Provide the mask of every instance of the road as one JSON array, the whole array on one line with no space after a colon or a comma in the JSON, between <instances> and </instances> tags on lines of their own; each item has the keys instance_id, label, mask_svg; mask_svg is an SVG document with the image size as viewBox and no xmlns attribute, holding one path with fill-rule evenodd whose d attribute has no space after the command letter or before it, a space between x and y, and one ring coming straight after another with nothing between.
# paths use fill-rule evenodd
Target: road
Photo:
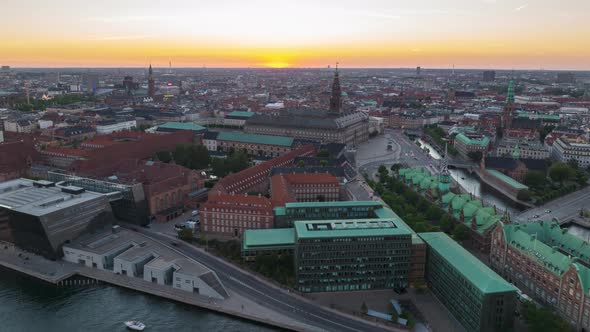
<instances>
[{"instance_id":1,"label":"road","mask_svg":"<svg viewBox=\"0 0 590 332\"><path fill-rule=\"evenodd\" d=\"M433 169L437 166L437 162L431 156L426 153L414 142L406 136L399 130L386 129L383 135L371 139L357 148L357 165L360 171L365 172L371 176L375 174L380 165L390 166L397 163L402 163L412 167L429 167ZM392 150L388 151L386 146L391 141Z\"/></svg>"},{"instance_id":2,"label":"road","mask_svg":"<svg viewBox=\"0 0 590 332\"><path fill-rule=\"evenodd\" d=\"M544 205L524 211L516 217L517 222L523 223L534 222L540 220L549 220L553 218L557 218L560 220L566 220L574 216L579 213L580 209L585 208L590 208L590 186L551 201ZM535 214L539 216L538 218L534 218Z\"/></svg>"},{"instance_id":3,"label":"road","mask_svg":"<svg viewBox=\"0 0 590 332\"><path fill-rule=\"evenodd\" d=\"M371 323L342 315L302 299L295 295L291 294L285 290L260 281L250 274L231 264L223 261L216 257L194 246L184 243L180 243L175 248L187 256L203 264L214 271L227 289L246 297L267 308L271 308L277 312L309 325L328 331L358 332L363 331L392 331ZM136 228L137 231L161 243L166 244L171 242L170 236L144 228Z\"/></svg>"}]
</instances>

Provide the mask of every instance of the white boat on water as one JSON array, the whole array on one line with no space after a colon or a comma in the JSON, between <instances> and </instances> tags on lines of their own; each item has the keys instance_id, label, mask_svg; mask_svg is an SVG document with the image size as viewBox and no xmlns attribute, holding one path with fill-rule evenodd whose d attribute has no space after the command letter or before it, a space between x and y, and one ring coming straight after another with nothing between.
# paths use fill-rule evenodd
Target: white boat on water
<instances>
[{"instance_id":1,"label":"white boat on water","mask_svg":"<svg viewBox=\"0 0 590 332\"><path fill-rule=\"evenodd\" d=\"M142 331L145 329L146 325L141 322L137 321L128 321L124 323L129 329L137 331Z\"/></svg>"}]
</instances>

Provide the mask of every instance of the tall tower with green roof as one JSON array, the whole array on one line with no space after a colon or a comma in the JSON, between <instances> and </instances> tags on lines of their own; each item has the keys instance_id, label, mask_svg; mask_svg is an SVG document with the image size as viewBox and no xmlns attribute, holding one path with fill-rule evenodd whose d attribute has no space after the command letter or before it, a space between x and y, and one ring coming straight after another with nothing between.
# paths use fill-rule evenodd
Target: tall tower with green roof
<instances>
[{"instance_id":1,"label":"tall tower with green roof","mask_svg":"<svg viewBox=\"0 0 590 332\"><path fill-rule=\"evenodd\" d=\"M445 153L440 163L438 189L441 196L446 193L450 191L451 176L448 167L448 158L447 160L448 150L446 143L445 146Z\"/></svg>"},{"instance_id":2,"label":"tall tower with green roof","mask_svg":"<svg viewBox=\"0 0 590 332\"><path fill-rule=\"evenodd\" d=\"M511 128L513 117L514 119L515 105L515 100L514 91L515 89L513 80L511 80L508 87L506 102L503 113L503 129L507 129Z\"/></svg>"},{"instance_id":3,"label":"tall tower with green roof","mask_svg":"<svg viewBox=\"0 0 590 332\"><path fill-rule=\"evenodd\" d=\"M520 157L519 148L518 143L515 147L512 155L513 159L518 160Z\"/></svg>"}]
</instances>

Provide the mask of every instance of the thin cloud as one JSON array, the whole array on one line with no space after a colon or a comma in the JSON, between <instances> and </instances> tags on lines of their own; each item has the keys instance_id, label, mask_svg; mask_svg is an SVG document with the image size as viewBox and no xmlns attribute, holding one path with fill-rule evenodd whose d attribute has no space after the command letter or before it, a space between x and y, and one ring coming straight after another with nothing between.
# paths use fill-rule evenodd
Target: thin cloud
<instances>
[{"instance_id":1,"label":"thin cloud","mask_svg":"<svg viewBox=\"0 0 590 332\"><path fill-rule=\"evenodd\" d=\"M104 23L125 23L145 21L157 21L175 19L179 17L171 16L164 16L157 15L153 16L124 16L102 17L92 17L87 20L92 21Z\"/></svg>"},{"instance_id":2,"label":"thin cloud","mask_svg":"<svg viewBox=\"0 0 590 332\"><path fill-rule=\"evenodd\" d=\"M87 39L87 40L94 41L109 41L128 40L133 40L146 39L156 37L159 35L116 35L114 36L98 36Z\"/></svg>"},{"instance_id":3,"label":"thin cloud","mask_svg":"<svg viewBox=\"0 0 590 332\"><path fill-rule=\"evenodd\" d=\"M528 5L530 4L526 3L520 6L515 8L514 11L520 11L528 7Z\"/></svg>"}]
</instances>

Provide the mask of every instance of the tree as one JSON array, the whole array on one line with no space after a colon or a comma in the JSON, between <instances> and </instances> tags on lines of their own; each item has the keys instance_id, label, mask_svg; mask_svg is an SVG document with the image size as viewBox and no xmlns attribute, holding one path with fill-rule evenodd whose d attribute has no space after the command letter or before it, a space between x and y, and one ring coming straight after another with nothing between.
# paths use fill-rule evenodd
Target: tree
<instances>
[{"instance_id":1,"label":"tree","mask_svg":"<svg viewBox=\"0 0 590 332\"><path fill-rule=\"evenodd\" d=\"M531 196L530 191L526 189L522 189L518 191L517 195L517 199L521 200L522 201L526 201L530 200Z\"/></svg>"},{"instance_id":2,"label":"tree","mask_svg":"<svg viewBox=\"0 0 590 332\"><path fill-rule=\"evenodd\" d=\"M466 240L469 239L469 231L468 227L463 224L458 224L455 228L453 232L453 237L456 241L461 242Z\"/></svg>"},{"instance_id":3,"label":"tree","mask_svg":"<svg viewBox=\"0 0 590 332\"><path fill-rule=\"evenodd\" d=\"M156 158L160 161L165 163L169 163L172 159L171 153L167 151L156 152Z\"/></svg>"},{"instance_id":4,"label":"tree","mask_svg":"<svg viewBox=\"0 0 590 332\"><path fill-rule=\"evenodd\" d=\"M365 302L363 302L361 306L361 313L366 314L367 314L368 310L367 306Z\"/></svg>"},{"instance_id":5,"label":"tree","mask_svg":"<svg viewBox=\"0 0 590 332\"><path fill-rule=\"evenodd\" d=\"M559 182L567 181L568 180L575 176L575 170L568 165L569 164L561 163L555 163L550 167L549 171L549 174L552 180Z\"/></svg>"},{"instance_id":6,"label":"tree","mask_svg":"<svg viewBox=\"0 0 590 332\"><path fill-rule=\"evenodd\" d=\"M557 315L550 309L546 307L538 308L532 301L527 301L522 304L522 312L524 319L529 327L529 331L554 332L568 332L573 330L567 322Z\"/></svg>"},{"instance_id":7,"label":"tree","mask_svg":"<svg viewBox=\"0 0 590 332\"><path fill-rule=\"evenodd\" d=\"M305 166L305 161L303 160L299 160L298 163L298 167L300 168L304 168Z\"/></svg>"},{"instance_id":8,"label":"tree","mask_svg":"<svg viewBox=\"0 0 590 332\"><path fill-rule=\"evenodd\" d=\"M440 221L440 226L442 231L448 234L452 234L453 231L455 227L455 223L453 219L450 215L445 213L441 218Z\"/></svg>"},{"instance_id":9,"label":"tree","mask_svg":"<svg viewBox=\"0 0 590 332\"><path fill-rule=\"evenodd\" d=\"M330 155L328 150L324 149L320 149L317 154L316 156L319 158L328 158Z\"/></svg>"},{"instance_id":10,"label":"tree","mask_svg":"<svg viewBox=\"0 0 590 332\"><path fill-rule=\"evenodd\" d=\"M397 164L393 164L390 169L392 170L390 171L396 172L403 166L399 163L395 163Z\"/></svg>"},{"instance_id":11,"label":"tree","mask_svg":"<svg viewBox=\"0 0 590 332\"><path fill-rule=\"evenodd\" d=\"M579 163L577 159L572 158L568 160L567 163L572 169L577 170L579 166Z\"/></svg>"},{"instance_id":12,"label":"tree","mask_svg":"<svg viewBox=\"0 0 590 332\"><path fill-rule=\"evenodd\" d=\"M380 165L378 169L378 172L381 174L387 175L388 174L388 170L387 169L384 165Z\"/></svg>"},{"instance_id":13,"label":"tree","mask_svg":"<svg viewBox=\"0 0 590 332\"><path fill-rule=\"evenodd\" d=\"M328 161L324 159L323 159L321 160L320 161L320 166L324 167L328 165Z\"/></svg>"},{"instance_id":14,"label":"tree","mask_svg":"<svg viewBox=\"0 0 590 332\"><path fill-rule=\"evenodd\" d=\"M184 228L179 231L178 232L178 237L182 240L188 241L193 239L194 237L193 231L191 228L185 227L187 228Z\"/></svg>"},{"instance_id":15,"label":"tree","mask_svg":"<svg viewBox=\"0 0 590 332\"><path fill-rule=\"evenodd\" d=\"M524 182L527 186L534 187L540 187L544 185L546 181L545 173L544 175L543 172L537 171L528 171L525 177Z\"/></svg>"},{"instance_id":16,"label":"tree","mask_svg":"<svg viewBox=\"0 0 590 332\"><path fill-rule=\"evenodd\" d=\"M473 161L476 162L480 162L483 156L482 152L480 151L470 151L472 152L468 152L467 156Z\"/></svg>"}]
</instances>

